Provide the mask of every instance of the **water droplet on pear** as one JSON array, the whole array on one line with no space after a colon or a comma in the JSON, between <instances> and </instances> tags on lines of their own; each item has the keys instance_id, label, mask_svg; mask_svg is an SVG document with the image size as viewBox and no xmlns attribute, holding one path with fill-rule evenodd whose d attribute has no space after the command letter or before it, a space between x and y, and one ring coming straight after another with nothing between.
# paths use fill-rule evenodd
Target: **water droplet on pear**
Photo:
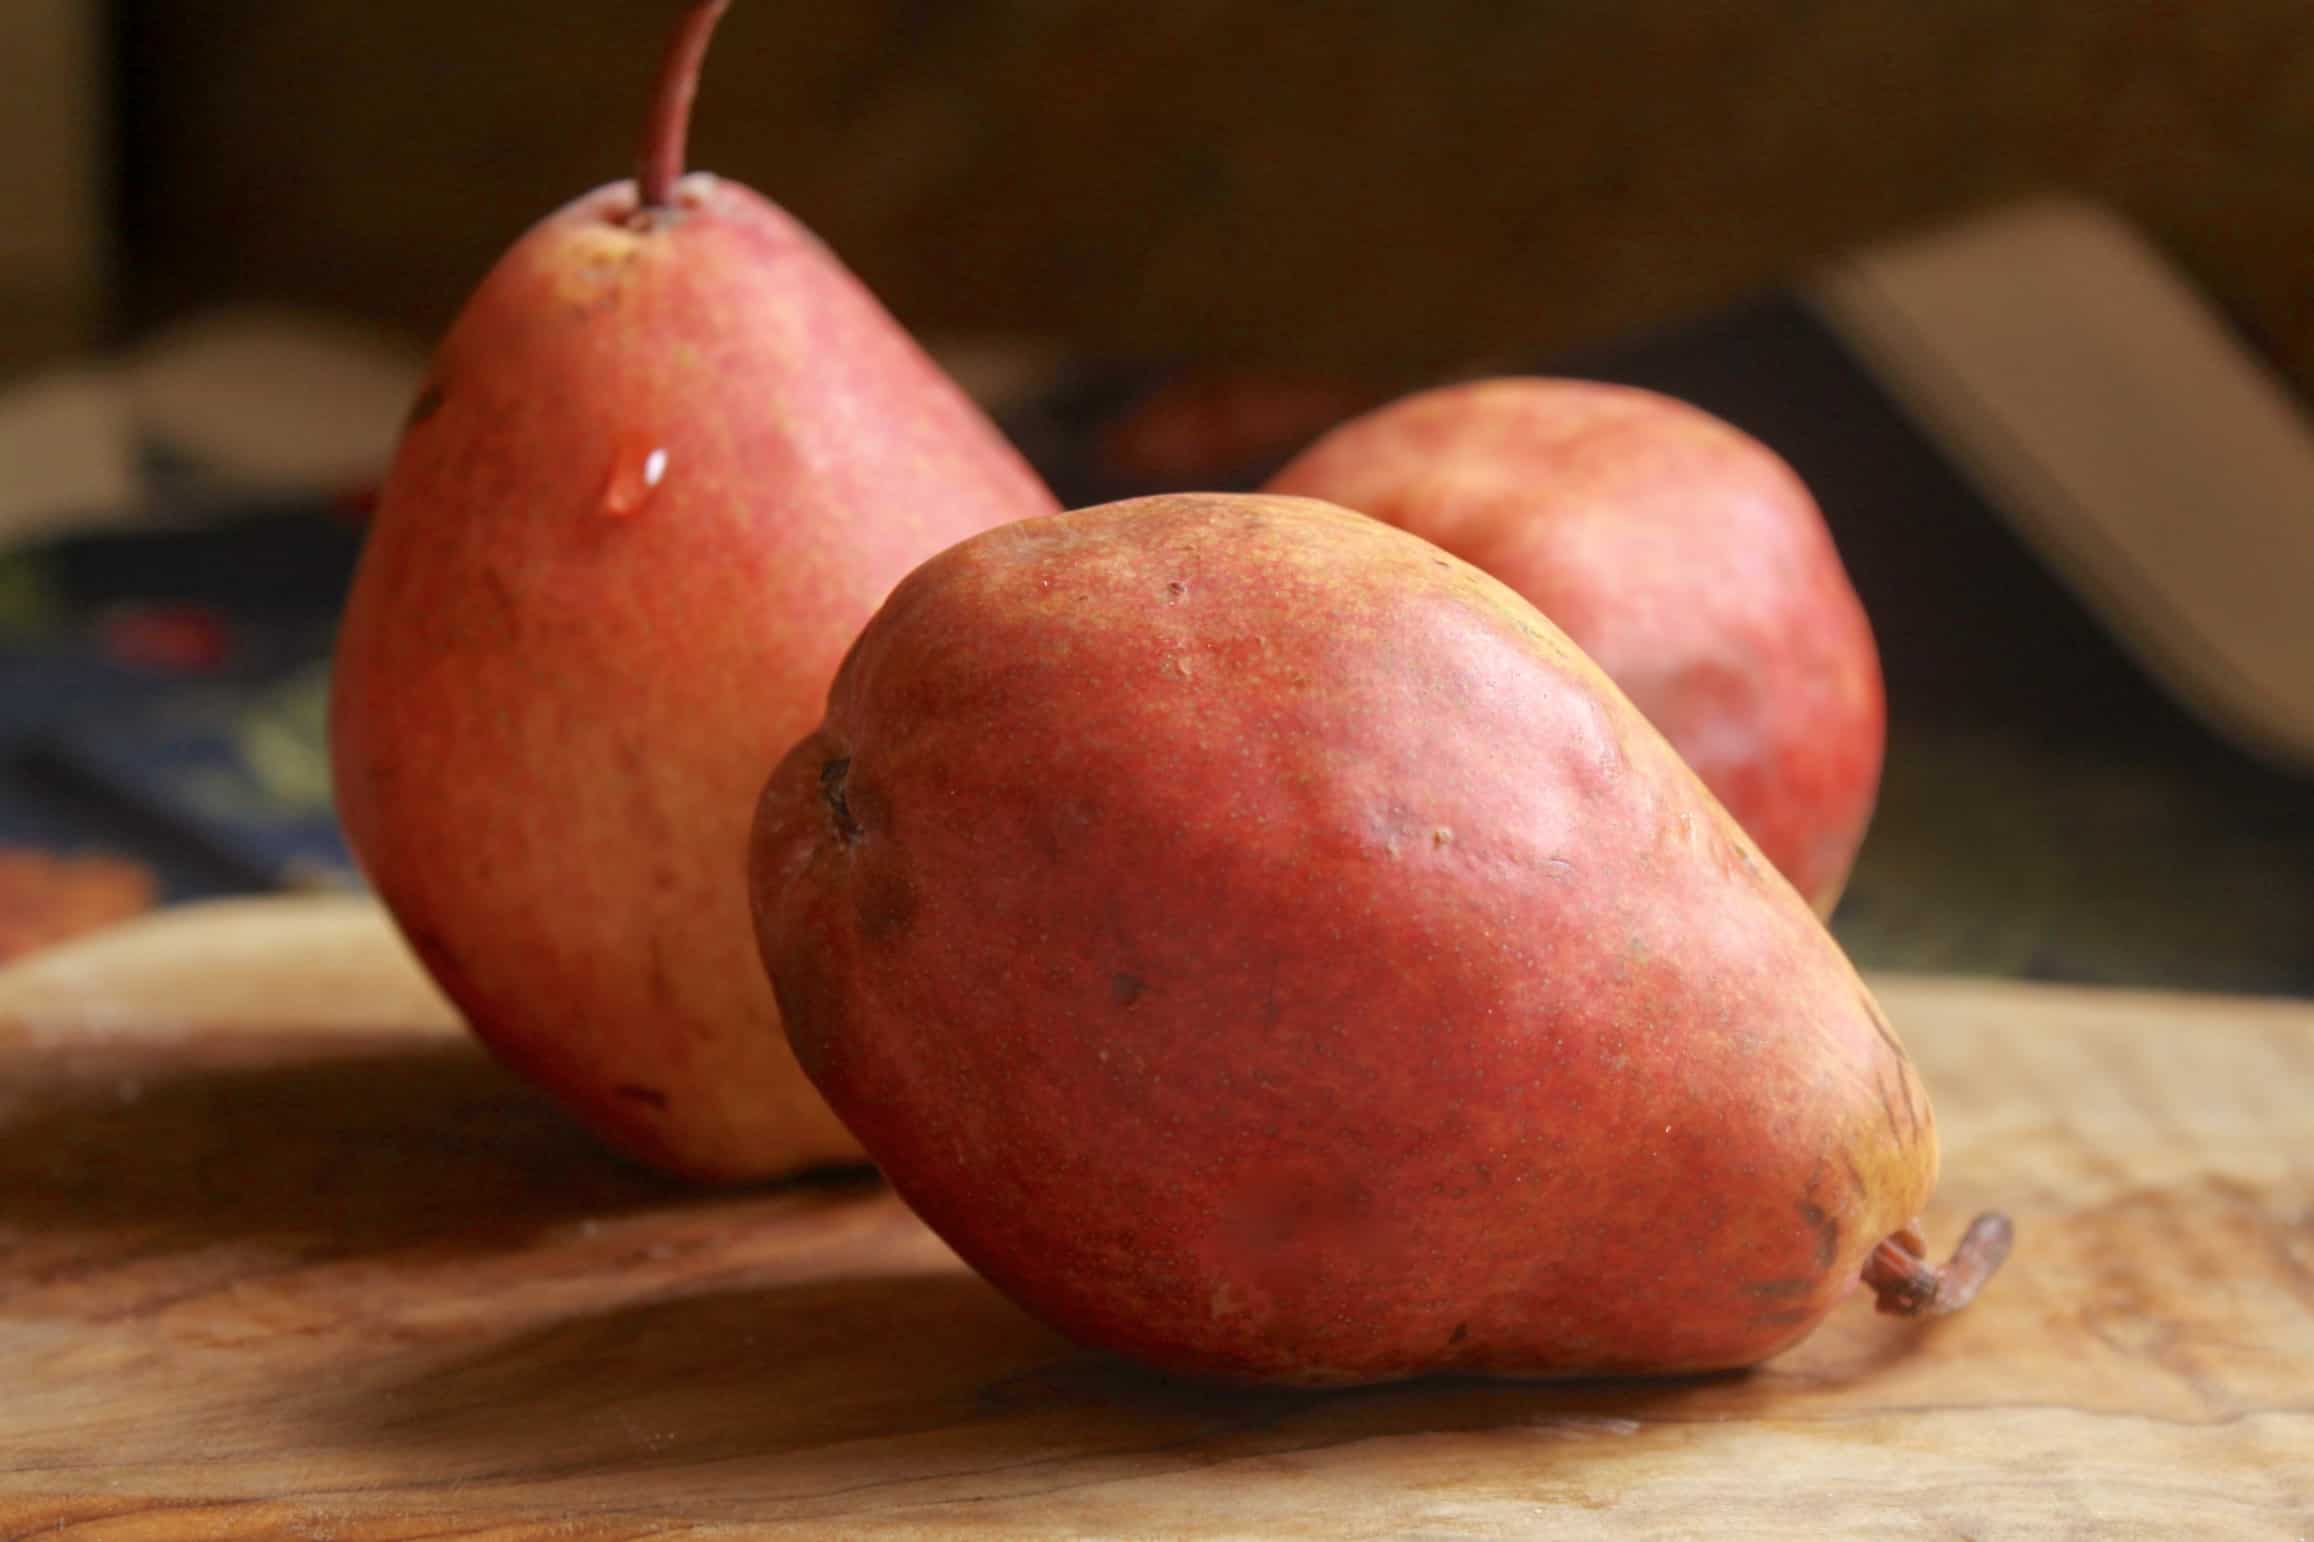
<instances>
[{"instance_id":1,"label":"water droplet on pear","mask_svg":"<svg viewBox=\"0 0 2314 1542\"><path fill-rule=\"evenodd\" d=\"M646 505L665 477L669 461L668 450L641 440L627 440L615 450L599 509L607 517L624 518L636 514Z\"/></svg>"}]
</instances>

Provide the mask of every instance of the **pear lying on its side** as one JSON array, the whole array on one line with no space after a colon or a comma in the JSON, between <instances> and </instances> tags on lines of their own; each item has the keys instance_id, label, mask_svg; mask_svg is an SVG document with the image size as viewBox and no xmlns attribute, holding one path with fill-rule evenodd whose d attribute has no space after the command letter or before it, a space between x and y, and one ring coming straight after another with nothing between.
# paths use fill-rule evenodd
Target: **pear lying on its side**
<instances>
[{"instance_id":1,"label":"pear lying on its side","mask_svg":"<svg viewBox=\"0 0 2314 1542\"><path fill-rule=\"evenodd\" d=\"M1908 1231L1933 1186L1937 1150L1927 1099L1889 1024L1809 909L1599 670L1511 590L1407 533L1313 500L1205 495L1143 499L1011 526L959 544L912 573L865 630L840 670L821 729L792 750L762 796L751 870L759 938L799 1060L904 1196L965 1258L1027 1307L1076 1337L1179 1371L1303 1383L1356 1383L1448 1369L1521 1376L1702 1370L1753 1363L1802 1337L1867 1270L1885 1297L1941 1309L1974 1283L1918 1265Z\"/></svg>"}]
</instances>

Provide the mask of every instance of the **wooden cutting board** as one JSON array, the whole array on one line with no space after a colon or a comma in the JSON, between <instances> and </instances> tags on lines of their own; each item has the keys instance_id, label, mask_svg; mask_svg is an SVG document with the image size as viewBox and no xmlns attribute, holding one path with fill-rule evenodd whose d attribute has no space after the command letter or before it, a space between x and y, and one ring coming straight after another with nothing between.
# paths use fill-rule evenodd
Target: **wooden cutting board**
<instances>
[{"instance_id":1,"label":"wooden cutting board","mask_svg":"<svg viewBox=\"0 0 2314 1542\"><path fill-rule=\"evenodd\" d=\"M1807 1343L1758 1372L1657 1384L1425 1384L1327 1395L1241 1392L1168 1382L1062 1342L976 1280L871 1179L849 1176L743 1193L686 1191L609 1159L475 1052L363 903L245 903L166 916L0 973L0 1534L103 1538L494 1538L805 1534L927 1536L1973 1536L2303 1537L2314 1530L2314 1006L1910 979L1880 983L1937 1099L1946 1165L1930 1240L1947 1246L1967 1212L1998 1203L2017 1220L2016 1256L1971 1312L1924 1328L1883 1320L1853 1300Z\"/></svg>"}]
</instances>

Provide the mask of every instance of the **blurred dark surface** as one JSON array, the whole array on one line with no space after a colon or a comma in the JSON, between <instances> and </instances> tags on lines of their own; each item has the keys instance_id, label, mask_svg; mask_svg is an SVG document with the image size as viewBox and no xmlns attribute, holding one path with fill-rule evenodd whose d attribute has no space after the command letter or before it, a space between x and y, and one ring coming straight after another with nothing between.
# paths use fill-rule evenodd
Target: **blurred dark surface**
<instances>
[{"instance_id":1,"label":"blurred dark surface","mask_svg":"<svg viewBox=\"0 0 2314 1542\"><path fill-rule=\"evenodd\" d=\"M355 882L330 810L323 739L326 650L359 547L359 530L334 509L316 505L255 513L211 525L147 532L100 532L41 541L0 561L0 845L130 858L148 867L165 899L187 899L281 887Z\"/></svg>"}]
</instances>

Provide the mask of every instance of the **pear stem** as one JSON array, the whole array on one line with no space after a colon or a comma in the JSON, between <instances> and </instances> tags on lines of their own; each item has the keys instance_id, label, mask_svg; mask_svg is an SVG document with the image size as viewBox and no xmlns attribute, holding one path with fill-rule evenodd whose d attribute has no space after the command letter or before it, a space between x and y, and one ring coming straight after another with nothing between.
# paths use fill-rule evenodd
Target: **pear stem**
<instances>
[{"instance_id":1,"label":"pear stem","mask_svg":"<svg viewBox=\"0 0 2314 1542\"><path fill-rule=\"evenodd\" d=\"M1972 1221L1948 1262L1939 1267L1926 1260L1923 1239L1909 1227L1880 1242L1863 1265L1862 1278L1876 1295L1878 1310L1885 1314L1912 1317L1942 1316L1965 1308L2008 1256L2013 1240L2013 1228L2006 1215L1989 1211Z\"/></svg>"},{"instance_id":2,"label":"pear stem","mask_svg":"<svg viewBox=\"0 0 2314 1542\"><path fill-rule=\"evenodd\" d=\"M663 59L638 156L637 179L640 210L668 208L684 169L689 122L708 43L730 0L691 0L681 16Z\"/></svg>"}]
</instances>

